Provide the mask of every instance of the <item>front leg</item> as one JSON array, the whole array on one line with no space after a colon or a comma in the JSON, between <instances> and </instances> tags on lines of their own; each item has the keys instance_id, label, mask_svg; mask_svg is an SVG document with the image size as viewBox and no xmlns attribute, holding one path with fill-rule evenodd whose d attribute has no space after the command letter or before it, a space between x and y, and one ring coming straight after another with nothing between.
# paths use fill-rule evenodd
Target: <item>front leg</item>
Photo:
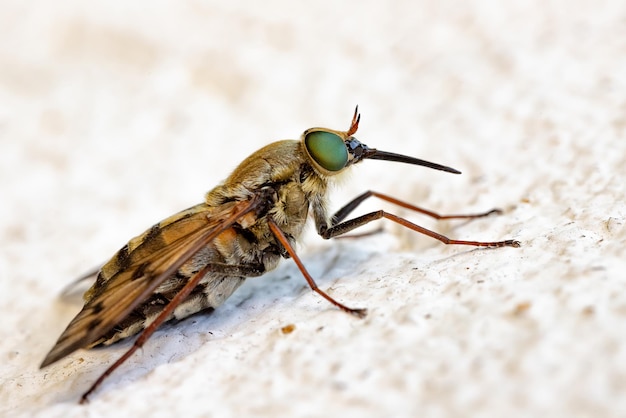
<instances>
[{"instance_id":1,"label":"front leg","mask_svg":"<svg viewBox=\"0 0 626 418\"><path fill-rule=\"evenodd\" d=\"M340 223L364 201L370 197L376 197L380 199L411 210L421 213L438 220L451 219L471 219L483 217L495 214L500 214L503 212L499 209L493 209L484 212L472 214L464 214L442 215L437 213L411 204L381 193L369 190L365 192L353 199L336 212L331 219L331 226L334 226Z\"/></svg>"},{"instance_id":2,"label":"front leg","mask_svg":"<svg viewBox=\"0 0 626 418\"><path fill-rule=\"evenodd\" d=\"M318 233L325 239L329 239L342 235L368 223L383 218L387 218L408 228L436 239L445 244L468 245L486 247L501 247L505 246L520 247L519 241L512 240L496 241L490 242L458 240L451 239L443 235L415 224L405 219L382 210L373 212L342 222L358 205L368 198L373 196L400 206L409 209L416 211L437 219L472 219L487 216L496 213L501 213L500 209L493 209L482 213L462 215L440 215L434 212L418 207L383 194L371 191L368 191L358 196L343 207L332 217L330 226L322 225L318 225Z\"/></svg>"}]
</instances>

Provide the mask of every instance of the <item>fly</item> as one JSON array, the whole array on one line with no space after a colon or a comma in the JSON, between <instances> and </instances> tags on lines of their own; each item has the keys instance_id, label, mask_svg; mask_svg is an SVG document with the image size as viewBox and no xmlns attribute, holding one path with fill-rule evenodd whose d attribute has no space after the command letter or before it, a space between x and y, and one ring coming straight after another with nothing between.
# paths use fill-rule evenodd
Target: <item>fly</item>
<instances>
[{"instance_id":1,"label":"fly","mask_svg":"<svg viewBox=\"0 0 626 418\"><path fill-rule=\"evenodd\" d=\"M340 131L324 128L312 128L305 131L299 140L285 140L272 143L260 149L244 160L224 182L206 194L204 202L169 217L128 242L98 271L95 283L84 295L84 307L70 323L41 364L42 369L79 349L111 344L117 341L140 333L131 348L106 370L81 397L81 404L118 367L140 348L161 324L174 319L179 320L198 312L210 312L223 303L247 278L259 276L275 268L281 258L292 258L313 291L341 310L360 318L366 316L367 310L351 308L336 300L319 288L292 247L300 236L308 216L312 215L318 234L325 239L337 237L375 220L385 218L444 243L485 247L520 247L520 242L513 240L487 242L454 240L381 209L349 220L348 216L365 200L374 197L437 219L473 219L501 212L497 209L470 215L441 215L374 191L368 191L356 197L332 216L327 213L327 195L331 181L351 166L367 159L393 161L422 166L455 174L461 173L452 168L411 157L370 148L354 138L360 119L357 106L348 131Z\"/></svg>"}]
</instances>

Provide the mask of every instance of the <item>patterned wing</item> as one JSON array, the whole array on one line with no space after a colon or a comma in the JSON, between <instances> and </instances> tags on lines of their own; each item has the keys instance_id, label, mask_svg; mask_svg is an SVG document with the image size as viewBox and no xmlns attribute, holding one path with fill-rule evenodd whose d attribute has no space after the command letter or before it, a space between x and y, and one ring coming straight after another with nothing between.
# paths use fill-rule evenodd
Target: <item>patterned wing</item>
<instances>
[{"instance_id":1,"label":"patterned wing","mask_svg":"<svg viewBox=\"0 0 626 418\"><path fill-rule=\"evenodd\" d=\"M157 287L174 274L187 261L219 235L230 228L245 215L254 210L259 200L254 198L247 201L226 203L216 208L201 204L173 216L154 226L144 234L132 240L103 267L94 286L85 294L86 302L80 313L73 319L44 360L41 366L42 368L68 355L77 349L87 347L111 329L154 292Z\"/></svg>"}]
</instances>

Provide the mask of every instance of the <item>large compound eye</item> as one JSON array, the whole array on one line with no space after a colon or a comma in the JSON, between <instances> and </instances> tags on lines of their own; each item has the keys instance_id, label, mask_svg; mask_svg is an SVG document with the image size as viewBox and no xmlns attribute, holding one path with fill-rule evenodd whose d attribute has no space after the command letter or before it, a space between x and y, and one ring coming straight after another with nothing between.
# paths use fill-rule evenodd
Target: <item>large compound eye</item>
<instances>
[{"instance_id":1,"label":"large compound eye","mask_svg":"<svg viewBox=\"0 0 626 418\"><path fill-rule=\"evenodd\" d=\"M305 140L305 145L312 158L323 168L329 171L338 171L344 168L348 161L348 152L346 147L342 138L333 133L321 131L315 131L306 135Z\"/></svg>"}]
</instances>

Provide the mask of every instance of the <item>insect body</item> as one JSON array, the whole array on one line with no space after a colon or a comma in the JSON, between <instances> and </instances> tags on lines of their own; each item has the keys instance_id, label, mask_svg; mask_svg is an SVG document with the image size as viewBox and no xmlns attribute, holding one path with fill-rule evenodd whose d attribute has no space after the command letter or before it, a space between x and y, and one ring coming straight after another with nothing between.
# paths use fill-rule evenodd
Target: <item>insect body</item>
<instances>
[{"instance_id":1,"label":"insect body","mask_svg":"<svg viewBox=\"0 0 626 418\"><path fill-rule=\"evenodd\" d=\"M326 198L330 181L349 167L365 159L386 160L414 164L458 174L457 170L415 158L369 148L352 136L357 131L360 118L356 110L348 131L312 128L304 132L300 140L287 140L271 143L245 159L223 183L207 193L204 202L165 219L125 245L100 270L94 285L84 294L85 306L70 323L40 366L44 367L79 349L109 344L143 331L131 348L102 375L82 397L82 402L114 370L137 350L164 321L181 319L198 312L213 310L221 304L249 277L255 277L275 268L281 258L293 258L312 289L338 308L361 318L367 310L349 308L319 289L293 249L310 213L313 217L318 233L325 239L336 237L374 220L384 217L446 243L491 247L520 246L517 241L478 242L453 240L384 211L377 211L345 221L346 217L364 200L373 196L439 219L483 217L498 211L494 210L479 214L442 216L376 192L366 192L350 202L330 218L327 211Z\"/></svg>"}]
</instances>

